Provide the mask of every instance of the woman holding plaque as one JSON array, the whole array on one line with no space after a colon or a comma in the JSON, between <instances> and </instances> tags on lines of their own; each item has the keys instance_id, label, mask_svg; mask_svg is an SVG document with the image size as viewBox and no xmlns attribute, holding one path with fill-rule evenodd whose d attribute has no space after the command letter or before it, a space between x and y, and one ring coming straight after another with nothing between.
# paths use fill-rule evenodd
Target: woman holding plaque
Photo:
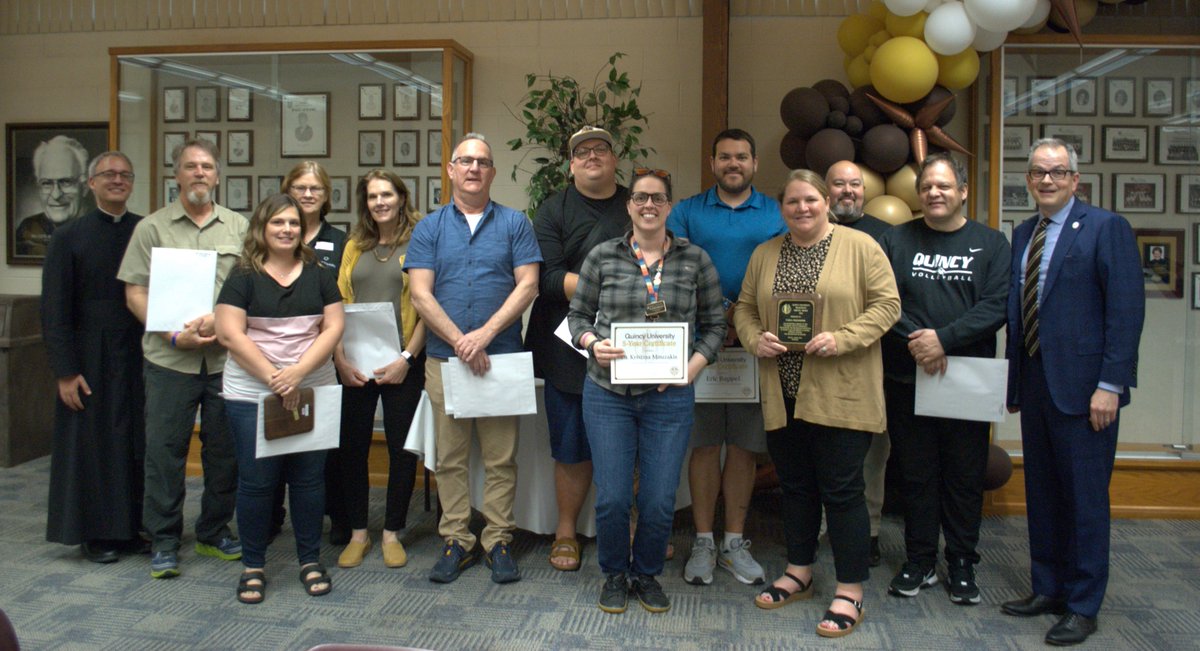
<instances>
[{"instance_id":1,"label":"woman holding plaque","mask_svg":"<svg viewBox=\"0 0 1200 651\"><path fill-rule=\"evenodd\" d=\"M223 372L223 390L229 427L235 441L238 466L237 516L242 543L244 569L237 588L236 598L243 603L260 603L265 597L266 579L264 570L274 492L281 478L286 479L291 497L291 510L302 584L312 597L330 592L330 578L319 560L324 500L325 449L257 458L257 424L259 396L266 394L268 403L281 401L285 410L297 409L302 388L337 384L331 354L344 329L343 308L333 272L321 267L303 240L306 235L298 204L288 195L274 194L259 204L252 215L240 262L223 285L214 311L216 336L229 353Z\"/></svg>"},{"instance_id":2,"label":"woman holding plaque","mask_svg":"<svg viewBox=\"0 0 1200 651\"><path fill-rule=\"evenodd\" d=\"M676 238L665 228L671 209L670 175L662 170L636 169L627 206L632 226L624 235L595 246L584 261L568 316L573 342L590 353L583 393L583 417L593 458L599 564L606 577L598 603L604 612L624 612L630 590L648 612L665 612L671 604L655 577L662 572L674 512L675 496L692 426L694 394L691 384L705 366L715 360L726 333L718 275L707 253L683 238ZM654 340L670 358L667 363L644 362L629 343L629 353L611 337L617 324L629 330L629 342ZM635 467L641 473L637 492L638 526L631 542L629 528ZM655 365L664 367L664 376L658 378Z\"/></svg>"},{"instance_id":3,"label":"woman holding plaque","mask_svg":"<svg viewBox=\"0 0 1200 651\"><path fill-rule=\"evenodd\" d=\"M402 448L423 390L425 328L410 300L409 282L402 266L413 229L422 216L413 206L405 183L391 171L376 169L367 173L357 184L358 219L347 241L338 276L338 285L346 303L384 302L392 304L401 334L402 353L394 361L377 369L358 369L352 365L340 343L333 356L343 385L342 426L337 472L341 482L342 511L348 519L352 537L338 558L339 568L359 567L372 544L368 534L368 457L372 439L376 407L382 399L389 464L384 523L381 539L384 566L396 568L407 564L407 554L397 535L405 526L413 488L418 458Z\"/></svg>"},{"instance_id":4,"label":"woman holding plaque","mask_svg":"<svg viewBox=\"0 0 1200 651\"><path fill-rule=\"evenodd\" d=\"M900 314L898 292L887 258L871 236L831 223L829 191L821 177L807 169L791 172L778 198L788 233L760 245L752 255L734 311L734 323L741 341L759 357L759 376L768 447L784 492L783 513L788 565L783 575L756 597L755 604L767 610L814 596L812 567L823 505L835 562L837 590L816 632L824 638L850 634L863 616L863 583L868 577L869 523L864 497L863 462L873 436L886 430L879 339L896 322ZM810 323L788 315L797 304L809 306Z\"/></svg>"}]
</instances>

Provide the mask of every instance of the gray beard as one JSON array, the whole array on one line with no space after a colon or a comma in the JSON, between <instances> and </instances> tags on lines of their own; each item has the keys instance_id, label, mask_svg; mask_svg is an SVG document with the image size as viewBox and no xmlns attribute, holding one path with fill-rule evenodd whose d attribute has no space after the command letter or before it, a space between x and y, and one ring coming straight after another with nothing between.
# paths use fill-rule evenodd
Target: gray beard
<instances>
[{"instance_id":1,"label":"gray beard","mask_svg":"<svg viewBox=\"0 0 1200 651\"><path fill-rule=\"evenodd\" d=\"M852 206L844 206L839 203L832 208L831 212L840 223L852 223L858 220L862 217L863 213L860 209L857 209Z\"/></svg>"},{"instance_id":2,"label":"gray beard","mask_svg":"<svg viewBox=\"0 0 1200 651\"><path fill-rule=\"evenodd\" d=\"M201 207L208 204L212 201L212 195L211 191L201 195L194 191L190 191L186 193L185 197L189 204L196 207Z\"/></svg>"}]
</instances>

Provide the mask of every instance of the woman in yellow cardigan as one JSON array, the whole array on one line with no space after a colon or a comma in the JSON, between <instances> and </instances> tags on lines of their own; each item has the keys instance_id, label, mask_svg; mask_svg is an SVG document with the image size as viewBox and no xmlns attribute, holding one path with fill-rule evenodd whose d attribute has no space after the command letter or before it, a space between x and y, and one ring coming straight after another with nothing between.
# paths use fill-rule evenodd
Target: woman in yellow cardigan
<instances>
[{"instance_id":1,"label":"woman in yellow cardigan","mask_svg":"<svg viewBox=\"0 0 1200 651\"><path fill-rule=\"evenodd\" d=\"M368 459L377 404L382 398L385 430L389 456L389 473L381 548L386 567L402 567L408 559L397 533L405 527L418 458L402 448L423 389L425 328L410 300L410 289L403 265L411 233L421 214L414 208L404 181L390 171L378 169L368 172L357 185L358 219L346 244L337 280L345 303L391 302L402 334L403 353L396 360L378 369L356 369L347 359L340 343L335 350L334 359L343 388L341 440L334 473L340 478L338 495L351 530L351 539L338 558L339 568L359 566L372 545L368 533Z\"/></svg>"},{"instance_id":2,"label":"woman in yellow cardigan","mask_svg":"<svg viewBox=\"0 0 1200 651\"><path fill-rule=\"evenodd\" d=\"M756 597L756 606L770 610L813 595L812 569L823 504L838 577L835 597L817 628L818 635L835 638L849 634L862 618L862 582L868 578L869 521L865 504L862 465L872 437L886 428L879 339L898 320L901 305L889 261L871 236L830 223L828 190L820 176L807 169L790 173L779 198L788 233L760 245L751 256L733 318L740 340L759 357L759 376L768 447L784 492L783 513L788 562L785 574ZM820 294L821 314L811 339L801 351L790 352L767 327L776 294Z\"/></svg>"}]
</instances>

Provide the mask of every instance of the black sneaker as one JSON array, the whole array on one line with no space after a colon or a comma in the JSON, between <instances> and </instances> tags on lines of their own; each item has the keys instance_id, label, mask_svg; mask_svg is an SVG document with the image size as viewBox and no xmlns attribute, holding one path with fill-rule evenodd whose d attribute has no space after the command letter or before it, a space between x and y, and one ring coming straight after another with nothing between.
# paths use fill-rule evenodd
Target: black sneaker
<instances>
[{"instance_id":1,"label":"black sneaker","mask_svg":"<svg viewBox=\"0 0 1200 651\"><path fill-rule=\"evenodd\" d=\"M466 550L456 541L450 541L445 544L441 555L429 574L429 581L440 583L450 583L456 580L461 572L478 561L478 557L475 552Z\"/></svg>"},{"instance_id":2,"label":"black sneaker","mask_svg":"<svg viewBox=\"0 0 1200 651\"><path fill-rule=\"evenodd\" d=\"M670 608L670 601L663 591L660 585L653 576L640 575L634 577L631 583L633 592L637 597L642 607L649 612L656 613L667 612Z\"/></svg>"},{"instance_id":3,"label":"black sneaker","mask_svg":"<svg viewBox=\"0 0 1200 651\"><path fill-rule=\"evenodd\" d=\"M492 581L499 584L515 582L520 580L521 575L515 560L512 556L506 543L498 542L486 556L486 564L492 569Z\"/></svg>"},{"instance_id":4,"label":"black sneaker","mask_svg":"<svg viewBox=\"0 0 1200 651\"><path fill-rule=\"evenodd\" d=\"M616 573L607 576L601 590L598 604L600 609L607 613L619 614L626 611L629 591L629 584L625 573Z\"/></svg>"},{"instance_id":5,"label":"black sneaker","mask_svg":"<svg viewBox=\"0 0 1200 651\"><path fill-rule=\"evenodd\" d=\"M973 564L962 560L957 560L949 563L948 572L949 576L948 581L949 598L953 603L963 605L972 605L979 604L981 600L980 593L975 580L975 573Z\"/></svg>"},{"instance_id":6,"label":"black sneaker","mask_svg":"<svg viewBox=\"0 0 1200 651\"><path fill-rule=\"evenodd\" d=\"M892 580L888 589L889 594L896 596L909 597L915 597L922 588L935 585L938 580L935 570L931 567L927 569L913 562L906 562L901 571Z\"/></svg>"}]
</instances>

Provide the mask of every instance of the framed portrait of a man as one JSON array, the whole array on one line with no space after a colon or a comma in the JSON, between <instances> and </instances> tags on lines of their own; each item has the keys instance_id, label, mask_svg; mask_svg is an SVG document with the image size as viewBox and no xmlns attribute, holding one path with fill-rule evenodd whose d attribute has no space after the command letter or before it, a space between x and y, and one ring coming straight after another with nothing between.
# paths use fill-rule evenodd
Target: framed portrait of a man
<instances>
[{"instance_id":1,"label":"framed portrait of a man","mask_svg":"<svg viewBox=\"0 0 1200 651\"><path fill-rule=\"evenodd\" d=\"M414 167L420 165L420 151L419 132L415 130L393 130L393 165L403 167Z\"/></svg>"},{"instance_id":2,"label":"framed portrait of a man","mask_svg":"<svg viewBox=\"0 0 1200 651\"><path fill-rule=\"evenodd\" d=\"M162 108L163 122L167 123L180 122L186 122L188 117L188 89L181 87L163 88L163 104Z\"/></svg>"},{"instance_id":3,"label":"framed portrait of a man","mask_svg":"<svg viewBox=\"0 0 1200 651\"><path fill-rule=\"evenodd\" d=\"M162 158L164 167L172 168L174 163L174 154L186 141L189 134L185 131L180 132L163 132L163 149Z\"/></svg>"},{"instance_id":4,"label":"framed portrait of a man","mask_svg":"<svg viewBox=\"0 0 1200 651\"><path fill-rule=\"evenodd\" d=\"M250 90L245 88L230 88L227 92L227 119L230 121L252 121L253 117L253 108Z\"/></svg>"},{"instance_id":5,"label":"framed portrait of a man","mask_svg":"<svg viewBox=\"0 0 1200 651\"><path fill-rule=\"evenodd\" d=\"M257 177L257 201L261 202L271 195L281 191L283 176L264 175Z\"/></svg>"},{"instance_id":6,"label":"framed portrait of a man","mask_svg":"<svg viewBox=\"0 0 1200 651\"><path fill-rule=\"evenodd\" d=\"M400 83L396 83L393 87L394 100L393 103L393 117L397 120L414 120L419 118L420 112L419 94L416 87Z\"/></svg>"},{"instance_id":7,"label":"framed portrait of a man","mask_svg":"<svg viewBox=\"0 0 1200 651\"><path fill-rule=\"evenodd\" d=\"M253 130L229 130L227 134L227 145L226 158L229 166L249 166L253 164Z\"/></svg>"},{"instance_id":8,"label":"framed portrait of a man","mask_svg":"<svg viewBox=\"0 0 1200 651\"><path fill-rule=\"evenodd\" d=\"M214 86L204 86L195 88L195 95L196 99L195 108L195 120L198 122L216 122L220 120L219 88Z\"/></svg>"},{"instance_id":9,"label":"framed portrait of a man","mask_svg":"<svg viewBox=\"0 0 1200 651\"><path fill-rule=\"evenodd\" d=\"M330 128L329 105L329 93L297 93L284 96L280 102L281 112L280 128L281 132L281 158L325 157L329 155L329 136Z\"/></svg>"},{"instance_id":10,"label":"framed portrait of a man","mask_svg":"<svg viewBox=\"0 0 1200 651\"><path fill-rule=\"evenodd\" d=\"M330 180L331 187L330 192L331 212L344 213L350 212L351 208L351 184L349 176L332 176Z\"/></svg>"},{"instance_id":11,"label":"framed portrait of a man","mask_svg":"<svg viewBox=\"0 0 1200 651\"><path fill-rule=\"evenodd\" d=\"M6 182L8 243L7 250L7 263L11 265L42 265L50 238L56 228L96 208L87 183L87 166L92 158L108 149L108 122L91 123L55 123L9 124L6 128L7 175Z\"/></svg>"},{"instance_id":12,"label":"framed portrait of a man","mask_svg":"<svg viewBox=\"0 0 1200 651\"><path fill-rule=\"evenodd\" d=\"M226 176L222 181L226 196L225 205L229 209L245 213L249 212L252 208L251 185L251 176Z\"/></svg>"},{"instance_id":13,"label":"framed portrait of a man","mask_svg":"<svg viewBox=\"0 0 1200 651\"><path fill-rule=\"evenodd\" d=\"M380 120L384 119L384 84L360 84L359 89L359 102L358 117L362 120Z\"/></svg>"},{"instance_id":14,"label":"framed portrait of a man","mask_svg":"<svg viewBox=\"0 0 1200 651\"><path fill-rule=\"evenodd\" d=\"M376 167L384 165L384 131L380 130L359 131L358 146L358 165L366 167Z\"/></svg>"}]
</instances>

